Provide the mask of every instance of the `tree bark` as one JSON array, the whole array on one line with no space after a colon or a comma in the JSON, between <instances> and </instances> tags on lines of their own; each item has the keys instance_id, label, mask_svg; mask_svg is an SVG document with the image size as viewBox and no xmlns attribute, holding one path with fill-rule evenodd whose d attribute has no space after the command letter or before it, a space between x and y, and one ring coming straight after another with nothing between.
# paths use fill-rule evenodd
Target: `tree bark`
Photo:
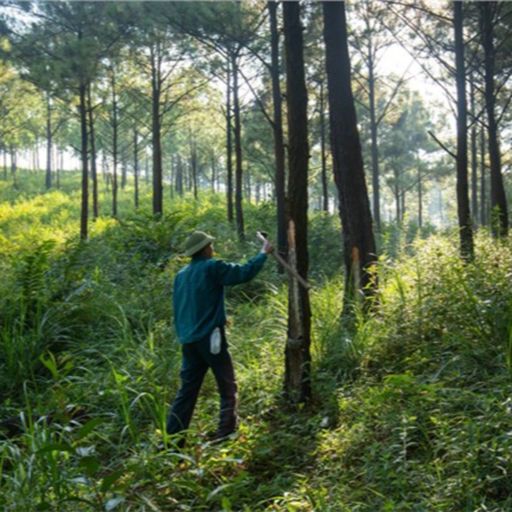
<instances>
[{"instance_id":1,"label":"tree bark","mask_svg":"<svg viewBox=\"0 0 512 512\"><path fill-rule=\"evenodd\" d=\"M183 167L181 157L181 156L178 152L177 159L176 177L175 178L176 182L175 187L176 185L176 191L181 197L183 194Z\"/></svg>"},{"instance_id":2,"label":"tree bark","mask_svg":"<svg viewBox=\"0 0 512 512\"><path fill-rule=\"evenodd\" d=\"M378 155L378 128L376 116L375 93L375 78L374 74L375 70L373 50L371 46L371 38L369 44L370 46L368 50L369 54L368 70L369 74L368 84L369 88L370 125L371 137L371 150L372 172L373 211L373 217L375 224L376 230L380 231L381 220L380 217L380 179Z\"/></svg>"},{"instance_id":3,"label":"tree bark","mask_svg":"<svg viewBox=\"0 0 512 512\"><path fill-rule=\"evenodd\" d=\"M327 181L326 148L326 132L325 109L325 96L323 82L320 82L320 131L321 153L321 170L322 192L322 207L323 211L328 212L329 208L328 185Z\"/></svg>"},{"instance_id":4,"label":"tree bark","mask_svg":"<svg viewBox=\"0 0 512 512\"><path fill-rule=\"evenodd\" d=\"M460 254L463 259L469 261L473 259L474 252L472 224L469 205L468 184L468 159L467 126L467 112L465 68L464 54L462 1L453 2L454 10L454 17L456 76L457 100L457 156L456 160L457 172L457 205L460 242Z\"/></svg>"},{"instance_id":5,"label":"tree bark","mask_svg":"<svg viewBox=\"0 0 512 512\"><path fill-rule=\"evenodd\" d=\"M161 215L163 212L163 195L162 172L161 126L160 104L161 88L161 60L158 42L155 47L151 48L152 95L152 138L153 160L153 215Z\"/></svg>"},{"instance_id":6,"label":"tree bark","mask_svg":"<svg viewBox=\"0 0 512 512\"><path fill-rule=\"evenodd\" d=\"M419 164L419 161L418 164L418 184L417 182L418 188L418 227L421 229L423 226L423 187L422 176Z\"/></svg>"},{"instance_id":7,"label":"tree bark","mask_svg":"<svg viewBox=\"0 0 512 512\"><path fill-rule=\"evenodd\" d=\"M197 182L198 165L197 158L197 151L196 142L194 138L190 132L189 134L190 156L190 160L191 178L194 198L196 201L198 197Z\"/></svg>"},{"instance_id":8,"label":"tree bark","mask_svg":"<svg viewBox=\"0 0 512 512\"><path fill-rule=\"evenodd\" d=\"M471 208L473 220L473 224L476 224L480 218L478 210L478 172L477 149L477 144L476 123L473 123L471 129L470 137L471 155ZM470 88L470 102L472 115L476 116L475 99L475 90L474 81L471 79Z\"/></svg>"},{"instance_id":9,"label":"tree bark","mask_svg":"<svg viewBox=\"0 0 512 512\"><path fill-rule=\"evenodd\" d=\"M308 139L307 96L304 67L302 25L300 19L300 4L296 2L284 2L283 7L284 31L285 37L288 133L289 145L288 212L288 254L290 263L304 279L307 279L308 271L307 227L308 193L307 185L309 152ZM310 318L311 314L308 290L299 286L297 279L289 278L288 337L285 352L285 379L284 388L287 398L293 403L308 401L311 397Z\"/></svg>"},{"instance_id":10,"label":"tree bark","mask_svg":"<svg viewBox=\"0 0 512 512\"><path fill-rule=\"evenodd\" d=\"M87 116L86 93L87 87L82 78L79 88L79 106L81 133L81 149L82 171L82 187L81 206L80 229L80 240L86 240L88 236L88 201L89 197L88 184L88 144L87 121Z\"/></svg>"},{"instance_id":11,"label":"tree bark","mask_svg":"<svg viewBox=\"0 0 512 512\"><path fill-rule=\"evenodd\" d=\"M92 100L91 93L91 84L89 84L87 88L88 119L89 123L89 132L91 152L91 174L93 189L93 218L97 219L99 215L98 200L98 191L97 168L97 164L95 138L94 121Z\"/></svg>"},{"instance_id":12,"label":"tree bark","mask_svg":"<svg viewBox=\"0 0 512 512\"><path fill-rule=\"evenodd\" d=\"M486 152L485 143L485 131L483 126L480 131L480 217L481 225L485 227L488 223L487 216L487 203L486 188L485 156Z\"/></svg>"},{"instance_id":13,"label":"tree bark","mask_svg":"<svg viewBox=\"0 0 512 512\"><path fill-rule=\"evenodd\" d=\"M488 132L488 145L490 161L491 189L490 193L491 201L491 231L495 237L506 237L508 233L508 220L507 203L501 168L501 156L499 146L499 138L495 113L495 86L494 82L495 64L494 32L493 25L493 14L496 8L496 1L478 3L481 14L481 32L485 58L485 98Z\"/></svg>"},{"instance_id":14,"label":"tree bark","mask_svg":"<svg viewBox=\"0 0 512 512\"><path fill-rule=\"evenodd\" d=\"M245 237L244 228L244 221L242 200L243 196L243 179L242 156L241 130L239 97L238 74L238 56L233 52L231 60L233 79L233 108L234 120L235 166L235 215L237 232L239 240L243 241Z\"/></svg>"},{"instance_id":15,"label":"tree bark","mask_svg":"<svg viewBox=\"0 0 512 512\"><path fill-rule=\"evenodd\" d=\"M287 233L286 210L286 191L285 155L282 119L282 97L280 83L279 40L279 36L277 20L277 13L278 3L270 0L267 4L269 14L271 37L271 72L273 107L273 134L274 138L275 174L276 205L277 213L277 249L279 254L286 259L287 251Z\"/></svg>"},{"instance_id":16,"label":"tree bark","mask_svg":"<svg viewBox=\"0 0 512 512\"><path fill-rule=\"evenodd\" d=\"M344 258L346 271L345 288L344 313L349 313L355 298L361 295L368 296L372 294L376 285L372 278L371 269L377 261L369 202L364 172L363 162L355 108L351 85L351 74L347 38L345 7L344 2L323 2L324 26L324 35L326 51L326 64L328 84L331 141L334 175L338 191L340 215L343 229Z\"/></svg>"},{"instance_id":17,"label":"tree bark","mask_svg":"<svg viewBox=\"0 0 512 512\"><path fill-rule=\"evenodd\" d=\"M112 216L117 218L117 210L118 182L117 177L118 155L118 113L117 96L115 70L112 68L111 82L112 90L112 126L113 130L112 134L113 138L112 143L113 171L112 169Z\"/></svg>"},{"instance_id":18,"label":"tree bark","mask_svg":"<svg viewBox=\"0 0 512 512\"><path fill-rule=\"evenodd\" d=\"M227 175L226 194L227 192L227 214L228 222L233 223L234 219L233 196L233 176L232 155L233 151L232 146L232 117L231 94L231 76L232 78L230 58L227 58L227 85L226 108L226 149L227 153L226 157Z\"/></svg>"},{"instance_id":19,"label":"tree bark","mask_svg":"<svg viewBox=\"0 0 512 512\"><path fill-rule=\"evenodd\" d=\"M46 173L46 177L45 181L46 189L50 189L52 185L52 130L51 107L51 100L50 95L48 92L46 95L47 117L46 129L47 147L47 158Z\"/></svg>"},{"instance_id":20,"label":"tree bark","mask_svg":"<svg viewBox=\"0 0 512 512\"><path fill-rule=\"evenodd\" d=\"M134 149L133 153L134 163L134 203L136 210L139 206L139 159L138 155L139 151L138 144L138 132L135 127L133 135L134 139L133 140Z\"/></svg>"}]
</instances>

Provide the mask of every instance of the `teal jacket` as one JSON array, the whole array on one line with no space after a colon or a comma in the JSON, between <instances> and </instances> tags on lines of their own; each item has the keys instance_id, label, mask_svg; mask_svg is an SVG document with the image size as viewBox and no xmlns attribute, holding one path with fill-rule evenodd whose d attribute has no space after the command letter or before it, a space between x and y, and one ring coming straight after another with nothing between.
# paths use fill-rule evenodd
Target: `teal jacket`
<instances>
[{"instance_id":1,"label":"teal jacket","mask_svg":"<svg viewBox=\"0 0 512 512\"><path fill-rule=\"evenodd\" d=\"M268 256L264 253L260 253L243 265L227 263L221 260L201 258L193 258L190 264L179 271L174 280L173 300L175 325L179 342L183 344L198 341L210 335L215 327L225 326L226 318L224 302L224 286L235 285L249 281L256 276L263 266Z\"/></svg>"}]
</instances>

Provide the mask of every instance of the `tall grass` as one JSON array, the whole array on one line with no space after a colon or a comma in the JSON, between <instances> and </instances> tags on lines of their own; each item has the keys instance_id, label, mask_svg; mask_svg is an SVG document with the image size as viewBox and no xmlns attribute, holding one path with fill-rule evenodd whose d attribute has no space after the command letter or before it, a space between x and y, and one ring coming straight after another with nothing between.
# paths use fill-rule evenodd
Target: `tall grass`
<instances>
[{"instance_id":1,"label":"tall grass","mask_svg":"<svg viewBox=\"0 0 512 512\"><path fill-rule=\"evenodd\" d=\"M180 357L172 328L171 285L175 273L185 262L178 252L188 232L197 227L215 234L218 254L229 259L252 255L257 249L250 239L242 245L226 221L222 197L206 195L199 201L174 199L163 219L156 222L146 210L130 216L131 192L123 193L120 221L102 218L92 224L91 240L82 244L77 238L76 182L70 181L62 192L47 192L41 202L35 176L28 176L27 193L15 198L3 183L0 223L8 246L0 265L5 277L0 284L0 427L5 434L0 440L0 507L5 511L44 510L323 511L502 511L511 509L511 441L512 253L509 240L498 244L482 231L476 238L476 262L463 265L458 256L456 238L447 234L388 243L379 263L379 289L376 308L366 316L359 311L352 326L341 324L343 282L337 219L321 215L312 217L312 335L314 403L292 414L282 407L281 389L286 335L287 294L284 279L270 261L258 279L228 292L229 339L239 385L241 426L239 440L218 446L205 445L203 434L216 426L219 404L213 377L206 379L189 435L189 446L179 453L159 449L169 402L177 391ZM248 206L248 232L272 229L275 215L270 205ZM17 233L30 218L34 229L28 236Z\"/></svg>"}]
</instances>

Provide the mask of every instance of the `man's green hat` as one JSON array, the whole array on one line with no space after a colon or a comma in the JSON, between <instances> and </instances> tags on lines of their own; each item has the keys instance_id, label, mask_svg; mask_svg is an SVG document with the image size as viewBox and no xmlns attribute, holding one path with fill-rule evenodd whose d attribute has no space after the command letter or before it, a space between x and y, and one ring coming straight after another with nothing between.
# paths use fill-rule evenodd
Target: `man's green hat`
<instances>
[{"instance_id":1,"label":"man's green hat","mask_svg":"<svg viewBox=\"0 0 512 512\"><path fill-rule=\"evenodd\" d=\"M185 243L184 250L184 254L187 256L191 256L195 254L200 251L216 239L202 231L194 231L188 238Z\"/></svg>"}]
</instances>

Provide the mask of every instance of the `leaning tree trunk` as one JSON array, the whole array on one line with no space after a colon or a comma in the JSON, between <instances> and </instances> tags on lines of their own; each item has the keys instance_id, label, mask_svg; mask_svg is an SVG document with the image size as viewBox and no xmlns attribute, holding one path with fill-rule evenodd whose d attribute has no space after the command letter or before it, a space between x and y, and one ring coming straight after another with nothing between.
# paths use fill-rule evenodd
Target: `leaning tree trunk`
<instances>
[{"instance_id":1,"label":"leaning tree trunk","mask_svg":"<svg viewBox=\"0 0 512 512\"><path fill-rule=\"evenodd\" d=\"M81 149L82 171L82 194L81 199L80 238L82 240L86 240L88 236L88 144L87 121L87 115L86 94L87 86L82 80L79 87L79 106L81 135Z\"/></svg>"},{"instance_id":2,"label":"leaning tree trunk","mask_svg":"<svg viewBox=\"0 0 512 512\"><path fill-rule=\"evenodd\" d=\"M458 1L453 3L454 7L455 54L456 62L457 111L457 156L456 160L457 170L457 205L460 236L460 251L462 258L469 261L473 259L474 252L473 241L473 232L469 205L468 182L468 156L467 152L468 148L467 133L467 107L465 85L466 85L464 55L463 27L462 8L462 2Z\"/></svg>"},{"instance_id":3,"label":"leaning tree trunk","mask_svg":"<svg viewBox=\"0 0 512 512\"><path fill-rule=\"evenodd\" d=\"M289 163L288 194L288 244L289 262L303 278L307 280L308 268L307 227L308 192L307 187L309 150L308 143L307 94L305 82L302 27L300 19L300 4L296 2L284 2L283 9L286 61L286 69ZM296 279L290 277L288 317L288 338L285 351L285 394L292 403L307 401L311 396L310 318L311 314L308 290L300 286Z\"/></svg>"},{"instance_id":4,"label":"leaning tree trunk","mask_svg":"<svg viewBox=\"0 0 512 512\"><path fill-rule=\"evenodd\" d=\"M243 192L242 148L241 133L240 110L238 78L238 69L237 54L233 53L231 63L232 63L233 83L233 110L235 126L234 125L235 145L235 212L237 232L239 240L244 240L245 236L244 229L244 221L242 200Z\"/></svg>"},{"instance_id":5,"label":"leaning tree trunk","mask_svg":"<svg viewBox=\"0 0 512 512\"><path fill-rule=\"evenodd\" d=\"M50 95L48 92L46 96L47 110L47 122L46 126L47 148L47 155L46 178L45 183L46 189L50 189L52 185L52 130L51 107L51 100Z\"/></svg>"},{"instance_id":6,"label":"leaning tree trunk","mask_svg":"<svg viewBox=\"0 0 512 512\"><path fill-rule=\"evenodd\" d=\"M351 74L348 50L345 7L343 2L323 2L324 26L324 35L326 51L326 65L328 82L331 141L334 175L340 200L340 215L343 228L344 256L346 273L345 288L344 313L349 313L355 298L361 294L368 296L372 293L376 284L372 278L371 268L376 262L376 253L369 202L364 172L362 155L351 83Z\"/></svg>"},{"instance_id":7,"label":"leaning tree trunk","mask_svg":"<svg viewBox=\"0 0 512 512\"><path fill-rule=\"evenodd\" d=\"M282 97L280 85L279 44L279 34L277 20L277 11L278 3L270 0L267 4L269 13L271 36L271 72L273 107L273 133L274 137L275 175L276 206L277 212L277 250L282 257L286 259L287 251L287 233L286 210L286 196L285 189L286 185L285 170L285 154L282 121Z\"/></svg>"},{"instance_id":8,"label":"leaning tree trunk","mask_svg":"<svg viewBox=\"0 0 512 512\"><path fill-rule=\"evenodd\" d=\"M488 132L488 145L490 161L491 187L490 195L491 199L491 229L494 236L507 237L508 229L508 217L506 196L501 169L501 158L499 146L499 138L495 113L495 103L496 99L494 79L495 67L495 56L493 22L493 12L496 8L496 2L480 2L481 16L481 30L485 59L485 98Z\"/></svg>"}]
</instances>

